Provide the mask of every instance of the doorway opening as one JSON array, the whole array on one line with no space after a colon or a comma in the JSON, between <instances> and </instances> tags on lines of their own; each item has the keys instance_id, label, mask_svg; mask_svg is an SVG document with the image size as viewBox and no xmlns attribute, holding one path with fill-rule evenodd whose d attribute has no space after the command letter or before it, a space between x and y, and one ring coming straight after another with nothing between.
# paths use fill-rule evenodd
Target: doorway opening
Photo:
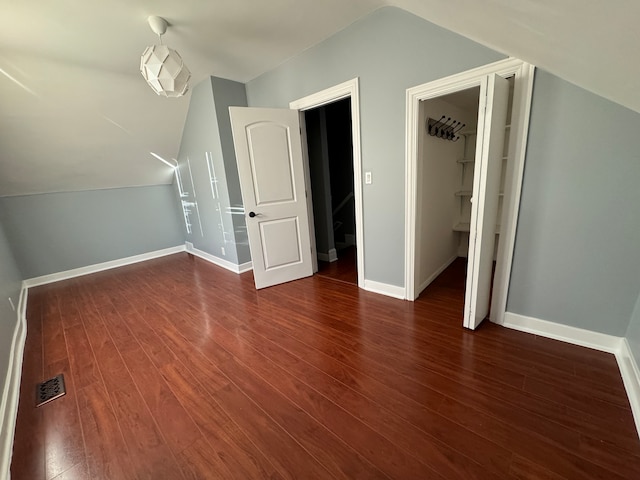
<instances>
[{"instance_id":1,"label":"doorway opening","mask_svg":"<svg viewBox=\"0 0 640 480\"><path fill-rule=\"evenodd\" d=\"M406 223L405 280L406 298L412 301L451 264L464 261L463 253L467 245L468 255L464 293L464 327L475 329L487 316L492 322L503 323L505 313L521 191L535 67L515 58L510 58L411 88L407 90ZM426 110L429 100L447 100L451 109L465 107L464 97L475 99L478 85L480 89L479 99L472 109L477 111L477 133L473 133L473 125L457 119L471 129L453 143L460 143L453 159L454 169L449 169L450 179L456 179L457 185L453 200L438 200L450 215L448 240L457 241L458 252L451 250L448 262L441 254L439 268L432 260L429 271L424 255L425 249L421 235L432 230L421 223L424 192L421 176L427 175L422 156L426 154L424 142L424 128L430 126ZM475 140L475 155L471 158L468 151L472 149ZM446 114L445 123L450 115L440 111L436 119ZM473 183L471 194L464 186ZM470 208L470 222L466 215Z\"/></svg>"},{"instance_id":2,"label":"doorway opening","mask_svg":"<svg viewBox=\"0 0 640 480\"><path fill-rule=\"evenodd\" d=\"M348 97L304 112L304 120L306 132L314 228L319 275L354 284L358 284L357 262L356 221L352 137L351 102Z\"/></svg>"},{"instance_id":3,"label":"doorway opening","mask_svg":"<svg viewBox=\"0 0 640 480\"><path fill-rule=\"evenodd\" d=\"M478 183L475 177L478 173L478 142L483 141L478 132L481 86L476 86L419 102L419 124L423 127L418 139L416 226L416 284L418 297L428 297L431 293L428 287L436 280L446 281L449 288L449 295L464 304L466 293L473 201L479 194L473 187ZM492 173L499 176L497 190L497 206L486 220L494 226L494 234L490 265L489 284L493 284L499 242L505 183L508 163L509 135L514 86L514 76L510 76L505 126L505 134L498 165Z\"/></svg>"},{"instance_id":4,"label":"doorway opening","mask_svg":"<svg viewBox=\"0 0 640 480\"><path fill-rule=\"evenodd\" d=\"M289 108L297 110L299 114L302 138L304 163L307 191L307 205L312 252L313 269L314 273L319 272L319 267L325 267L322 262L337 257L337 262L328 261L329 275L334 268L335 278L352 280L355 273L359 288L367 289L370 287L365 280L362 193L362 164L360 146L360 120L359 79L355 78L291 102ZM337 136L336 148L340 153L332 158L337 164L335 169L330 162L329 181L324 191L331 193L331 186L339 186L338 191L330 198L322 195L312 184L311 162L309 156L310 144L306 137L314 131L307 128L306 112L313 110L324 112L326 128L325 133L330 131L332 127L327 120L327 112L337 114L340 118L339 122L342 126ZM326 223L334 230L333 237L335 252L320 250L321 255L317 256L315 216L316 204L324 205L325 211L331 214L331 220ZM331 175L339 177L334 182ZM321 202L316 202L316 196L321 198ZM346 126L350 126L350 132L346 132Z\"/></svg>"}]
</instances>

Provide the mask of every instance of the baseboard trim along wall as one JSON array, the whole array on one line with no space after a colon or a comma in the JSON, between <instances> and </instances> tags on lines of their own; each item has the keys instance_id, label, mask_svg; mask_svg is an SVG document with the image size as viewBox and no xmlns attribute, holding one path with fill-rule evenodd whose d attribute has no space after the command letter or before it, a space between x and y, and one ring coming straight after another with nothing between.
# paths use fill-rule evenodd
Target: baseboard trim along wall
<instances>
[{"instance_id":1,"label":"baseboard trim along wall","mask_svg":"<svg viewBox=\"0 0 640 480\"><path fill-rule=\"evenodd\" d=\"M586 347L605 352L614 354L616 358L632 411L637 431L640 437L640 370L625 338L591 331L522 315L505 312L503 326L509 328Z\"/></svg>"},{"instance_id":2,"label":"baseboard trim along wall","mask_svg":"<svg viewBox=\"0 0 640 480\"><path fill-rule=\"evenodd\" d=\"M614 336L570 326L536 318L516 314L509 312L505 312L503 326L517 330L535 334L541 336L558 340L577 345L615 354L618 350L621 337Z\"/></svg>"},{"instance_id":3,"label":"baseboard trim along wall","mask_svg":"<svg viewBox=\"0 0 640 480\"><path fill-rule=\"evenodd\" d=\"M235 273L242 273L252 270L252 262L248 262L238 265L195 248L188 241L186 244L119 259L56 273L27 279L23 281L23 286L29 288L56 282L115 268L145 261L169 255L186 251L201 258Z\"/></svg>"},{"instance_id":4,"label":"baseboard trim along wall","mask_svg":"<svg viewBox=\"0 0 640 480\"><path fill-rule=\"evenodd\" d=\"M186 247L186 251L207 261L221 267L231 271L238 274L246 272L252 270L252 262L247 262L239 265L220 258L208 253L193 247L193 244L187 242Z\"/></svg>"},{"instance_id":5,"label":"baseboard trim along wall","mask_svg":"<svg viewBox=\"0 0 640 480\"><path fill-rule=\"evenodd\" d=\"M5 386L0 405L0 446L0 478L10 479L10 469L18 406L24 349L26 338L26 310L28 290L23 284L20 295L17 312L17 320L13 335L9 356L9 362Z\"/></svg>"},{"instance_id":6,"label":"baseboard trim along wall","mask_svg":"<svg viewBox=\"0 0 640 480\"><path fill-rule=\"evenodd\" d=\"M334 249L330 249L327 253L318 252L317 255L318 259L322 261L329 262L333 262L338 260L337 252L335 248Z\"/></svg>"},{"instance_id":7,"label":"baseboard trim along wall","mask_svg":"<svg viewBox=\"0 0 640 480\"><path fill-rule=\"evenodd\" d=\"M405 299L405 288L379 282L377 282L365 279L363 289L367 291L388 296L399 299Z\"/></svg>"},{"instance_id":8,"label":"baseboard trim along wall","mask_svg":"<svg viewBox=\"0 0 640 480\"><path fill-rule=\"evenodd\" d=\"M65 271L24 280L23 284L28 288L56 282L94 273L110 269L128 265L185 251L185 245L179 245L177 246L115 260L87 266Z\"/></svg>"},{"instance_id":9,"label":"baseboard trim along wall","mask_svg":"<svg viewBox=\"0 0 640 480\"><path fill-rule=\"evenodd\" d=\"M633 414L637 430L640 437L640 369L632 353L626 338L622 338L620 344L620 348L616 355L617 360Z\"/></svg>"}]
</instances>

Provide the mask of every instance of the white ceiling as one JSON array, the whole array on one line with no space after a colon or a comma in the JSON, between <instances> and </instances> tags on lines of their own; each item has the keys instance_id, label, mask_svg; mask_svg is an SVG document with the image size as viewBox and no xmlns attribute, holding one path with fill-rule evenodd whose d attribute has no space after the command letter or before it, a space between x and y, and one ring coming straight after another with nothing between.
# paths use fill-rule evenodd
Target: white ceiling
<instances>
[{"instance_id":1,"label":"white ceiling","mask_svg":"<svg viewBox=\"0 0 640 480\"><path fill-rule=\"evenodd\" d=\"M192 73L192 85L211 74L246 82L331 35L384 4L397 6L509 55L519 57L612 100L640 112L640 97L636 90L640 68L633 59L640 42L640 30L636 25L640 12L638 0L362 0L184 0L180 2L163 0L56 0L5 0L0 8L0 195L10 195L170 183L172 170L149 154L153 152L169 160L177 155L189 98L171 99L156 96L138 73L139 57L146 46L157 42L145 19L150 15L164 16L172 25L163 40L181 53Z\"/></svg>"}]
</instances>

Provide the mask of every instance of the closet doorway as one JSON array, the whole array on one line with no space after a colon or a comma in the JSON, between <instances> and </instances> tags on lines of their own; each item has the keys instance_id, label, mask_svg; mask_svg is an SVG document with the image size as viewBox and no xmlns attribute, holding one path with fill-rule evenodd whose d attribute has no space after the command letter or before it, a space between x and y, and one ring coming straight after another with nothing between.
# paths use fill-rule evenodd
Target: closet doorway
<instances>
[{"instance_id":1,"label":"closet doorway","mask_svg":"<svg viewBox=\"0 0 640 480\"><path fill-rule=\"evenodd\" d=\"M407 93L407 237L406 278L407 298L414 301L426 287L443 272L466 276L453 283L461 286L459 294L464 297L463 326L474 330L491 313L492 320L500 322L504 313L519 198L533 67L511 59L411 89Z\"/></svg>"},{"instance_id":2,"label":"closet doorway","mask_svg":"<svg viewBox=\"0 0 640 480\"><path fill-rule=\"evenodd\" d=\"M460 280L464 287L459 293L465 300L464 325L474 329L488 313L490 292L493 276L493 263L499 239L499 220L504 190L504 175L507 159L504 133L510 116L509 106L513 83L499 77L495 81L501 82L501 90L496 86L493 92L484 92L481 85L420 102L420 118L424 127L418 142L416 230L416 281L419 295L436 278L455 261L466 264L466 268L455 267L455 271L466 274L466 281ZM486 93L492 93L494 104L485 106L481 99L486 98ZM489 141L494 143L494 152L487 151Z\"/></svg>"}]
</instances>

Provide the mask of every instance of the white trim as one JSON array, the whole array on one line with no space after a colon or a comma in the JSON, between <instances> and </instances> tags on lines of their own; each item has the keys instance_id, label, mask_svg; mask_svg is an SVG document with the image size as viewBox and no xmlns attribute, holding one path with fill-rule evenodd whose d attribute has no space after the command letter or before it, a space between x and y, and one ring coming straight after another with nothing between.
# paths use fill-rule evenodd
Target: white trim
<instances>
[{"instance_id":1,"label":"white trim","mask_svg":"<svg viewBox=\"0 0 640 480\"><path fill-rule=\"evenodd\" d=\"M514 96L512 110L512 119L517 118L521 119L520 133L516 136L512 126L509 147L507 167L505 178L512 181L505 180L505 191L503 199L503 208L497 257L501 261L496 263L496 269L494 275L494 282L490 313L490 320L495 323L501 324L504 320L507 302L507 297L510 280L512 263L514 254L516 230L518 220L522 187L532 99L535 68L533 65L524 63L520 73L523 88L514 91ZM516 93L520 97L516 103Z\"/></svg>"},{"instance_id":2,"label":"white trim","mask_svg":"<svg viewBox=\"0 0 640 480\"><path fill-rule=\"evenodd\" d=\"M365 279L363 289L370 292L380 294L399 299L405 299L405 288L397 286L374 281Z\"/></svg>"},{"instance_id":3,"label":"white trim","mask_svg":"<svg viewBox=\"0 0 640 480\"><path fill-rule=\"evenodd\" d=\"M616 353L616 357L634 418L637 431L640 436L640 369L632 353L626 338L621 338L620 347Z\"/></svg>"},{"instance_id":4,"label":"white trim","mask_svg":"<svg viewBox=\"0 0 640 480\"><path fill-rule=\"evenodd\" d=\"M193 247L193 243L187 242L186 247L187 252L216 265L238 274L252 270L252 262L248 262L238 265L203 251Z\"/></svg>"},{"instance_id":5,"label":"white trim","mask_svg":"<svg viewBox=\"0 0 640 480\"><path fill-rule=\"evenodd\" d=\"M288 107L291 109L303 111L323 106L334 102L341 99L347 98L353 95L354 91L357 93L359 78L355 78L304 97L290 102Z\"/></svg>"},{"instance_id":6,"label":"white trim","mask_svg":"<svg viewBox=\"0 0 640 480\"><path fill-rule=\"evenodd\" d=\"M365 289L364 249L363 211L362 188L361 130L360 120L359 79L355 78L348 81L294 101L290 102L289 108L303 111L315 108L346 98L350 98L351 104L352 137L353 155L354 186L357 257L358 286ZM308 164L304 167L308 169Z\"/></svg>"},{"instance_id":7,"label":"white trim","mask_svg":"<svg viewBox=\"0 0 640 480\"><path fill-rule=\"evenodd\" d=\"M18 408L23 358L26 336L26 309L28 293L27 287L22 285L17 313L17 322L14 330L12 342L9 354L9 363L6 375L6 382L4 387L0 404L0 478L10 478L10 469L12 452Z\"/></svg>"},{"instance_id":8,"label":"white trim","mask_svg":"<svg viewBox=\"0 0 640 480\"><path fill-rule=\"evenodd\" d=\"M418 287L417 291L413 300L417 299L418 297L427 287L432 282L447 268L458 258L458 255L456 254L449 259Z\"/></svg>"},{"instance_id":9,"label":"white trim","mask_svg":"<svg viewBox=\"0 0 640 480\"><path fill-rule=\"evenodd\" d=\"M185 245L176 246L132 256L110 261L46 275L32 278L24 280L23 285L29 288L56 282L115 268L128 265L185 251Z\"/></svg>"},{"instance_id":10,"label":"white trim","mask_svg":"<svg viewBox=\"0 0 640 480\"><path fill-rule=\"evenodd\" d=\"M333 262L338 260L337 252L335 248L331 248L327 253L318 252L317 254L317 258L322 261L327 262Z\"/></svg>"},{"instance_id":11,"label":"white trim","mask_svg":"<svg viewBox=\"0 0 640 480\"><path fill-rule=\"evenodd\" d=\"M510 276L519 202L526 149L534 67L515 58L510 58L408 89L406 93L405 191L405 287L408 300L417 299L415 282L416 228L417 183L418 124L420 101L463 90L479 84L479 79L490 74L497 74L504 77L515 75L515 84L509 145L509 164L513 164L513 173L506 187L504 205L514 205L503 210L500 244L498 255L491 314L491 320L502 324L506 303L506 299Z\"/></svg>"},{"instance_id":12,"label":"white trim","mask_svg":"<svg viewBox=\"0 0 640 480\"><path fill-rule=\"evenodd\" d=\"M317 251L315 228L315 215L313 209L313 193L311 187L311 178L307 136L306 119L304 113L299 110L298 114L301 137L301 145L305 183L305 188L306 202L309 226L309 233L311 249L312 270L314 274L318 272L318 256L313 253ZM333 229L331 226L331 236L333 236Z\"/></svg>"},{"instance_id":13,"label":"white trim","mask_svg":"<svg viewBox=\"0 0 640 480\"><path fill-rule=\"evenodd\" d=\"M557 323L532 317L525 316L509 312L504 313L504 321L503 326L508 328L562 341L573 344L615 354L618 350L621 337L614 336Z\"/></svg>"},{"instance_id":14,"label":"white trim","mask_svg":"<svg viewBox=\"0 0 640 480\"><path fill-rule=\"evenodd\" d=\"M640 369L631 351L626 338L614 336L526 316L513 313L507 311L504 315L504 327L529 333L605 352L614 354L617 362L631 408L637 432L640 438Z\"/></svg>"},{"instance_id":15,"label":"white trim","mask_svg":"<svg viewBox=\"0 0 640 480\"><path fill-rule=\"evenodd\" d=\"M253 270L252 261L250 261L239 265L238 264L237 273L241 274Z\"/></svg>"}]
</instances>

